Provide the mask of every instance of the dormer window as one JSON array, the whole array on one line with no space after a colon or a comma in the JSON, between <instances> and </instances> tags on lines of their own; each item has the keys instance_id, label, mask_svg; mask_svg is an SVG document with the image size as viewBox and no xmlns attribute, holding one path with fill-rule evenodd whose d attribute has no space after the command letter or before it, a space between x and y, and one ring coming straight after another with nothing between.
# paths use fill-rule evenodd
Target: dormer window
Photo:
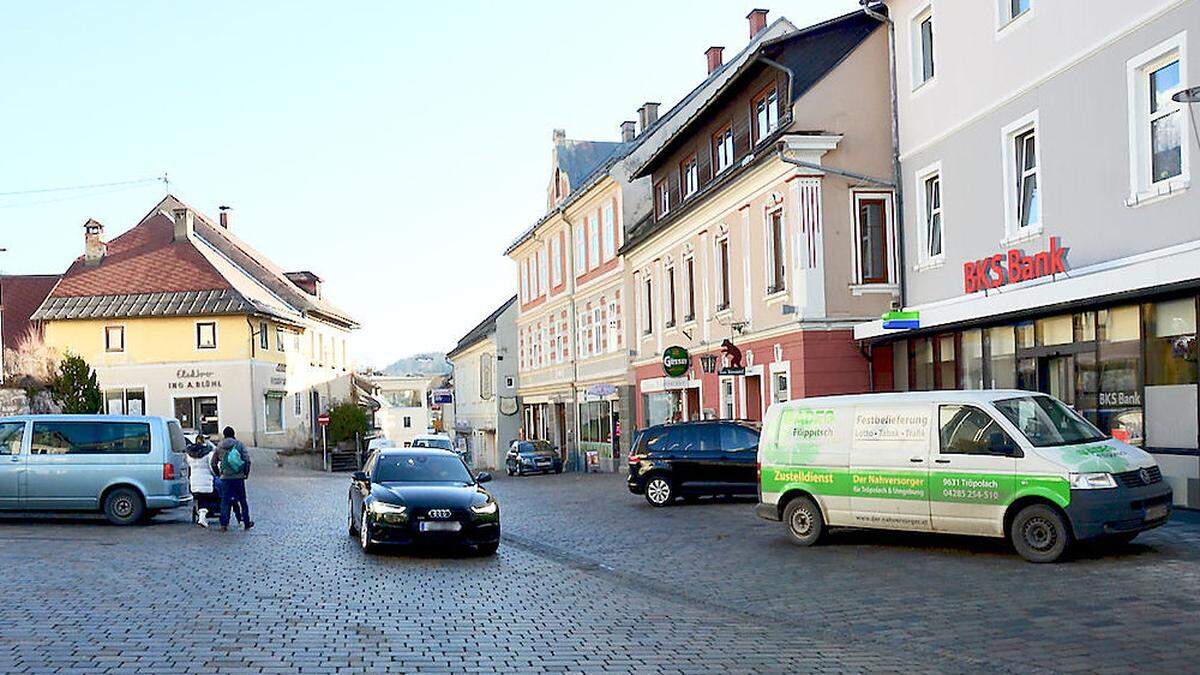
<instances>
[{"instance_id":1,"label":"dormer window","mask_svg":"<svg viewBox=\"0 0 1200 675\"><path fill-rule=\"evenodd\" d=\"M759 143L765 138L778 129L779 122L778 90L776 85L772 84L757 95L752 101L752 112L755 125L755 143Z\"/></svg>"},{"instance_id":2,"label":"dormer window","mask_svg":"<svg viewBox=\"0 0 1200 675\"><path fill-rule=\"evenodd\" d=\"M698 191L699 179L697 158L694 154L683 160L680 166L680 177L682 193L684 200Z\"/></svg>"},{"instance_id":3,"label":"dormer window","mask_svg":"<svg viewBox=\"0 0 1200 675\"><path fill-rule=\"evenodd\" d=\"M670 197L669 182L667 178L664 178L656 184L654 192L656 218L660 219L666 216L670 209Z\"/></svg>"},{"instance_id":4,"label":"dormer window","mask_svg":"<svg viewBox=\"0 0 1200 675\"><path fill-rule=\"evenodd\" d=\"M734 145L732 124L725 126L715 134L712 139L712 154L714 171L714 175L718 174L722 172L732 165L734 157Z\"/></svg>"}]
</instances>

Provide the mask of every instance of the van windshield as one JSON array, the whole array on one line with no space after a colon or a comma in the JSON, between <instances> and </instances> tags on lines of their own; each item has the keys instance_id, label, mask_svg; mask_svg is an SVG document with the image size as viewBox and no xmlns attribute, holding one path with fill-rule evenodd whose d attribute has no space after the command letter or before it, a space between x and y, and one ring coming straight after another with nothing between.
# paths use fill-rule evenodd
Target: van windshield
<instances>
[{"instance_id":1,"label":"van windshield","mask_svg":"<svg viewBox=\"0 0 1200 675\"><path fill-rule=\"evenodd\" d=\"M1104 440L1108 437L1070 408L1056 399L1046 396L1027 396L995 401L994 406L1011 422L1017 427L1033 446L1040 447L1074 444Z\"/></svg>"}]
</instances>

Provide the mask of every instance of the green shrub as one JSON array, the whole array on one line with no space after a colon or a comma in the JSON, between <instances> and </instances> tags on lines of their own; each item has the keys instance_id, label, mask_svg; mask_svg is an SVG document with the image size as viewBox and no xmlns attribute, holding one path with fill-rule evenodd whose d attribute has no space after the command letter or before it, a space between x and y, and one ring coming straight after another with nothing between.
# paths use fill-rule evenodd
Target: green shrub
<instances>
[{"instance_id":1,"label":"green shrub","mask_svg":"<svg viewBox=\"0 0 1200 675\"><path fill-rule=\"evenodd\" d=\"M326 431L329 444L334 445L342 441L354 439L356 434L365 434L368 429L368 421L365 411L359 406L350 402L342 402L334 405L328 411L330 421Z\"/></svg>"},{"instance_id":2,"label":"green shrub","mask_svg":"<svg viewBox=\"0 0 1200 675\"><path fill-rule=\"evenodd\" d=\"M61 406L63 412L69 414L78 414L99 413L103 411L103 398L95 372L83 358L68 351L59 364L57 373L54 374L49 387L54 402Z\"/></svg>"}]
</instances>

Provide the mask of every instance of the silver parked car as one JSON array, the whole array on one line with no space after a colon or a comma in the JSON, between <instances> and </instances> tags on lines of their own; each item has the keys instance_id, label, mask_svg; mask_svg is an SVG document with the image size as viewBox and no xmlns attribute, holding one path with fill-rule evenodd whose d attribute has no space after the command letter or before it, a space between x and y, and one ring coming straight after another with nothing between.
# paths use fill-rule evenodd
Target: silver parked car
<instances>
[{"instance_id":1,"label":"silver parked car","mask_svg":"<svg viewBox=\"0 0 1200 675\"><path fill-rule=\"evenodd\" d=\"M161 417L93 415L30 415L0 418L0 511L101 511L113 524L126 525L140 522L159 511L189 505L191 498L188 487L185 438L178 421Z\"/></svg>"}]
</instances>

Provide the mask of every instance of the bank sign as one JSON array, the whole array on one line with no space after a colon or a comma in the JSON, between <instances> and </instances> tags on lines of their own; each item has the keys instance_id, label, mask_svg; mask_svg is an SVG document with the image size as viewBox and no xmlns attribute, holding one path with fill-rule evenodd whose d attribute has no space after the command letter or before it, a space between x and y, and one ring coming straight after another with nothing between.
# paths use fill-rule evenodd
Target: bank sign
<instances>
[{"instance_id":1,"label":"bank sign","mask_svg":"<svg viewBox=\"0 0 1200 675\"><path fill-rule=\"evenodd\" d=\"M1050 276L1066 272L1065 256L1069 249L1062 246L1058 237L1051 237L1049 249L1032 255L1027 255L1020 249L1014 249L975 261L965 263L963 267L964 292L969 294L1046 276Z\"/></svg>"}]
</instances>

